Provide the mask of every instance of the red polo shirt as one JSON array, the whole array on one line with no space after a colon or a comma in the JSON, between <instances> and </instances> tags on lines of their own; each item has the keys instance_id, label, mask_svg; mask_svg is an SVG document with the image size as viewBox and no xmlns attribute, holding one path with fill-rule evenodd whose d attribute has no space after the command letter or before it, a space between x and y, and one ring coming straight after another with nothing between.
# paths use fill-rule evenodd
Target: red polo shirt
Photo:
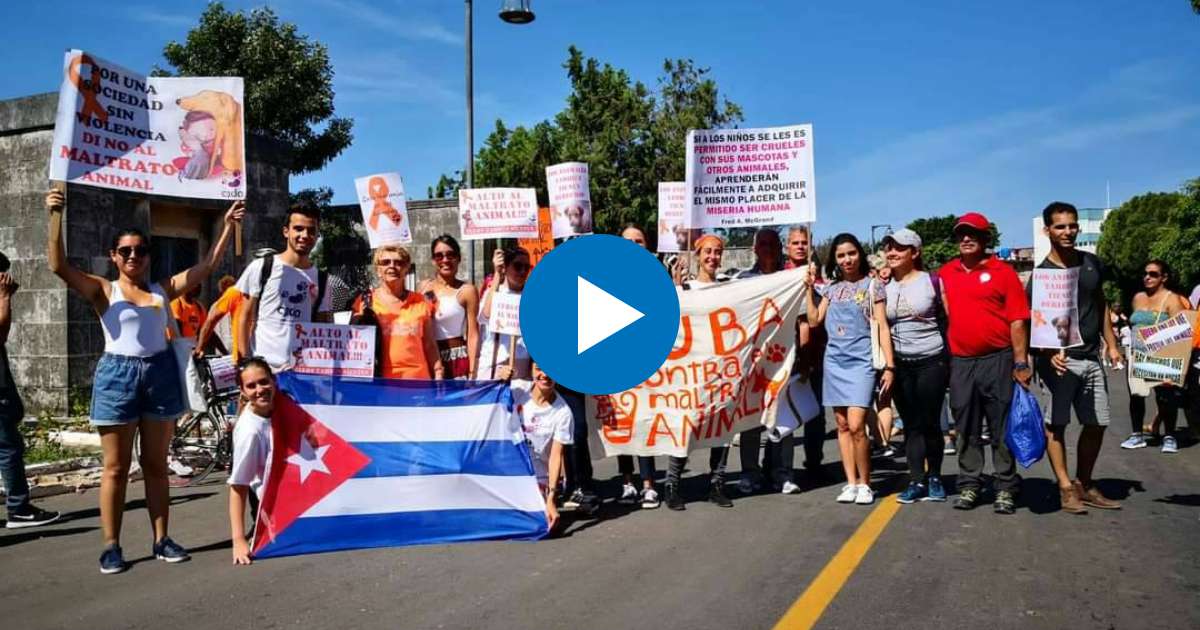
<instances>
[{"instance_id":1,"label":"red polo shirt","mask_svg":"<svg viewBox=\"0 0 1200 630\"><path fill-rule=\"evenodd\" d=\"M1009 265L992 256L970 270L966 269L959 258L952 259L942 266L938 273L943 286L943 293L949 313L948 339L952 355L962 357L976 357L1011 348L1011 322L1029 320L1030 312L1025 292L1016 273Z\"/></svg>"}]
</instances>

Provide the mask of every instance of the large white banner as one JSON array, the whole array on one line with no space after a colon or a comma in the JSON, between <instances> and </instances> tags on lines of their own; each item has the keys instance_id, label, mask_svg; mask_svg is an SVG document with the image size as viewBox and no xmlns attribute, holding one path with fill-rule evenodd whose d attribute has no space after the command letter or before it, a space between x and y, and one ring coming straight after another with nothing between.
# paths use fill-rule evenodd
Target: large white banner
<instances>
[{"instance_id":1,"label":"large white banner","mask_svg":"<svg viewBox=\"0 0 1200 630\"><path fill-rule=\"evenodd\" d=\"M691 221L687 199L687 186L685 182L658 182L658 219L657 252L664 253L686 252L690 250L690 235Z\"/></svg>"},{"instance_id":2,"label":"large white banner","mask_svg":"<svg viewBox=\"0 0 1200 630\"><path fill-rule=\"evenodd\" d=\"M554 238L566 238L593 232L593 220L590 196L588 164L579 162L568 162L547 167L546 171L549 202L552 214Z\"/></svg>"},{"instance_id":3,"label":"large white banner","mask_svg":"<svg viewBox=\"0 0 1200 630\"><path fill-rule=\"evenodd\" d=\"M363 377L372 378L375 372L376 344L376 326L356 326L309 322L297 322L292 349L294 360L293 369L298 373Z\"/></svg>"},{"instance_id":4,"label":"large white banner","mask_svg":"<svg viewBox=\"0 0 1200 630\"><path fill-rule=\"evenodd\" d=\"M148 77L83 51L71 50L65 54L49 171L50 179L150 194L217 199L243 199L246 193L243 118L243 79L236 77L214 78L182 78Z\"/></svg>"},{"instance_id":5,"label":"large white banner","mask_svg":"<svg viewBox=\"0 0 1200 630\"><path fill-rule=\"evenodd\" d=\"M461 237L465 240L479 240L491 238L538 238L538 208L535 189L530 188L459 189L459 220Z\"/></svg>"},{"instance_id":6,"label":"large white banner","mask_svg":"<svg viewBox=\"0 0 1200 630\"><path fill-rule=\"evenodd\" d=\"M370 247L374 249L386 244L404 244L412 242L412 235L406 208L406 199L402 178L397 172L372 175L355 179L355 184L364 223L368 234Z\"/></svg>"},{"instance_id":7,"label":"large white banner","mask_svg":"<svg viewBox=\"0 0 1200 630\"><path fill-rule=\"evenodd\" d=\"M688 452L704 447L726 445L739 432L761 425L774 426L778 400L788 382L795 352L795 325L804 292L802 268L680 292L681 322L675 345L663 366L636 388L612 395L587 395L587 413L594 454L665 455L686 456Z\"/></svg>"},{"instance_id":8,"label":"large white banner","mask_svg":"<svg viewBox=\"0 0 1200 630\"><path fill-rule=\"evenodd\" d=\"M729 228L816 222L816 215L812 136L812 124L771 128L699 130L689 130L687 142L686 179L689 192L688 199L693 228Z\"/></svg>"}]
</instances>

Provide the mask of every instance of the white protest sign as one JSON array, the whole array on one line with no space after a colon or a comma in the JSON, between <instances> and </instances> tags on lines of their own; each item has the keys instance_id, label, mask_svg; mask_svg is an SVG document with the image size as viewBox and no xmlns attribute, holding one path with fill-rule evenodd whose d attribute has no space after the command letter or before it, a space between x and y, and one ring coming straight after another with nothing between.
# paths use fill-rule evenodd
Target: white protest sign
<instances>
[{"instance_id":1,"label":"white protest sign","mask_svg":"<svg viewBox=\"0 0 1200 630\"><path fill-rule=\"evenodd\" d=\"M1175 343L1186 340L1191 340L1193 336L1193 326L1186 312L1182 312L1159 324L1137 327L1135 330L1138 338L1141 343L1141 348L1150 353L1155 353Z\"/></svg>"},{"instance_id":2,"label":"white protest sign","mask_svg":"<svg viewBox=\"0 0 1200 630\"><path fill-rule=\"evenodd\" d=\"M1062 349L1083 345L1080 332L1077 299L1080 268L1066 269L1034 269L1032 279L1031 329L1030 346L1036 348Z\"/></svg>"},{"instance_id":3,"label":"white protest sign","mask_svg":"<svg viewBox=\"0 0 1200 630\"><path fill-rule=\"evenodd\" d=\"M375 326L354 326L308 322L298 322L294 324L296 332L293 343L294 370L301 373L365 377L373 377L375 372L375 350L376 330Z\"/></svg>"},{"instance_id":4,"label":"white protest sign","mask_svg":"<svg viewBox=\"0 0 1200 630\"><path fill-rule=\"evenodd\" d=\"M246 193L243 117L243 82L241 78L182 78L148 77L78 49L65 53L49 170L49 179L141 193L212 199L243 199Z\"/></svg>"},{"instance_id":5,"label":"white protest sign","mask_svg":"<svg viewBox=\"0 0 1200 630\"><path fill-rule=\"evenodd\" d=\"M367 229L370 247L374 249L383 245L412 242L412 235L407 214L405 193L402 178L398 173L391 172L356 178L355 185L364 223Z\"/></svg>"},{"instance_id":6,"label":"white protest sign","mask_svg":"<svg viewBox=\"0 0 1200 630\"><path fill-rule=\"evenodd\" d=\"M535 189L529 188L459 189L459 218L460 232L464 240L478 240L492 238L538 238L538 208Z\"/></svg>"},{"instance_id":7,"label":"white protest sign","mask_svg":"<svg viewBox=\"0 0 1200 630\"><path fill-rule=\"evenodd\" d=\"M1158 324L1134 327L1131 337L1131 348L1129 366L1131 377L1144 379L1151 388L1167 381L1180 387L1184 386L1192 350L1192 341L1197 312L1188 309Z\"/></svg>"},{"instance_id":8,"label":"white protest sign","mask_svg":"<svg viewBox=\"0 0 1200 630\"><path fill-rule=\"evenodd\" d=\"M548 196L552 215L554 239L593 233L593 221L590 197L588 164L579 162L568 162L546 167Z\"/></svg>"},{"instance_id":9,"label":"white protest sign","mask_svg":"<svg viewBox=\"0 0 1200 630\"><path fill-rule=\"evenodd\" d=\"M687 141L686 179L691 220L693 228L727 228L816 222L816 216L812 137L812 124L753 129L690 130Z\"/></svg>"},{"instance_id":10,"label":"white protest sign","mask_svg":"<svg viewBox=\"0 0 1200 630\"><path fill-rule=\"evenodd\" d=\"M687 184L683 182L658 182L658 220L657 251L663 253L686 252L690 250L690 233L691 223L687 199Z\"/></svg>"},{"instance_id":11,"label":"white protest sign","mask_svg":"<svg viewBox=\"0 0 1200 630\"><path fill-rule=\"evenodd\" d=\"M663 365L638 386L622 393L586 396L589 431L594 453L604 451L605 455L684 456L698 448L727 445L737 433L759 426L775 427L780 396L786 391L795 354L795 322L804 298L803 269L794 269L679 293L681 320L675 344Z\"/></svg>"},{"instance_id":12,"label":"white protest sign","mask_svg":"<svg viewBox=\"0 0 1200 630\"><path fill-rule=\"evenodd\" d=\"M488 326L488 332L493 333L517 336L521 335L519 314L520 310L521 294L513 293L497 293L492 294L491 315Z\"/></svg>"}]
</instances>

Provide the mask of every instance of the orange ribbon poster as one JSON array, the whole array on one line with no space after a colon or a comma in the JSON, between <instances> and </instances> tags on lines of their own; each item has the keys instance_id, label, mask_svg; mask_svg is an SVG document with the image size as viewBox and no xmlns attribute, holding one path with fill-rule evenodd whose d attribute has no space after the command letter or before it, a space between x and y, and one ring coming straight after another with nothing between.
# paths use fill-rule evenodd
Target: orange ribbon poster
<instances>
[{"instance_id":1,"label":"orange ribbon poster","mask_svg":"<svg viewBox=\"0 0 1200 630\"><path fill-rule=\"evenodd\" d=\"M401 175L393 172L360 177L355 180L356 190L367 231L370 245L373 249L386 244L402 244L412 242L412 236L407 214L405 194Z\"/></svg>"},{"instance_id":2,"label":"orange ribbon poster","mask_svg":"<svg viewBox=\"0 0 1200 630\"><path fill-rule=\"evenodd\" d=\"M794 357L795 323L802 303L804 270L790 270L679 293L681 321L674 348L660 368L636 388L613 395L587 395L587 414L594 455L661 455L684 456L696 449L729 444L735 434L759 426L768 426L775 434L777 404L789 380Z\"/></svg>"},{"instance_id":3,"label":"orange ribbon poster","mask_svg":"<svg viewBox=\"0 0 1200 630\"><path fill-rule=\"evenodd\" d=\"M156 195L225 200L245 199L246 189L243 119L243 80L237 77L150 77L83 51L70 49L64 57L49 168L50 180Z\"/></svg>"},{"instance_id":4,"label":"orange ribbon poster","mask_svg":"<svg viewBox=\"0 0 1200 630\"><path fill-rule=\"evenodd\" d=\"M531 267L535 267L546 254L554 248L554 241L552 227L551 210L547 206L538 209L538 238L518 239L518 245L527 251L530 256Z\"/></svg>"}]
</instances>

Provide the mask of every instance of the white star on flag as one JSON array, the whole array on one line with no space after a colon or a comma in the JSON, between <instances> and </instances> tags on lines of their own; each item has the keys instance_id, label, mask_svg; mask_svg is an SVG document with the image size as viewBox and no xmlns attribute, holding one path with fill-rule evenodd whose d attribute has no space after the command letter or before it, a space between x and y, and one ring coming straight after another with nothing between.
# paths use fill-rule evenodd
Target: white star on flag
<instances>
[{"instance_id":1,"label":"white star on flag","mask_svg":"<svg viewBox=\"0 0 1200 630\"><path fill-rule=\"evenodd\" d=\"M324 445L314 449L308 440L301 436L299 443L299 452L288 457L287 462L295 465L299 468L300 480L302 485L311 472L315 471L330 474L329 470L323 462L323 456L331 445Z\"/></svg>"}]
</instances>

